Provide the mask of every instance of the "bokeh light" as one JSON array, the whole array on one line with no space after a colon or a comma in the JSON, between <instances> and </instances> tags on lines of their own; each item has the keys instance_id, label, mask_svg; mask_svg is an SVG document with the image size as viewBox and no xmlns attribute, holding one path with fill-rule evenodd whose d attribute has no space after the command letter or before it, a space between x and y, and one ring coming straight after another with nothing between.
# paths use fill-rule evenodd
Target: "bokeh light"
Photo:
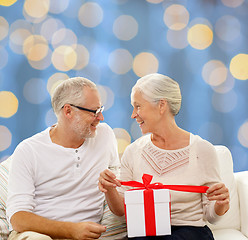
<instances>
[{"instance_id":1,"label":"bokeh light","mask_svg":"<svg viewBox=\"0 0 248 240\"><path fill-rule=\"evenodd\" d=\"M4 48L0 46L0 69L4 68L8 62L8 53L5 48Z\"/></svg>"},{"instance_id":2,"label":"bokeh light","mask_svg":"<svg viewBox=\"0 0 248 240\"><path fill-rule=\"evenodd\" d=\"M50 95L52 95L56 87L65 80L69 78L69 76L65 73L61 73L59 72L54 74L48 79L47 84L47 91L48 91Z\"/></svg>"},{"instance_id":3,"label":"bokeh light","mask_svg":"<svg viewBox=\"0 0 248 240\"><path fill-rule=\"evenodd\" d=\"M8 148L11 144L12 139L12 135L8 128L6 126L0 125L0 152L3 151Z\"/></svg>"},{"instance_id":4,"label":"bokeh light","mask_svg":"<svg viewBox=\"0 0 248 240\"><path fill-rule=\"evenodd\" d=\"M30 35L30 36L26 38L23 44L23 52L29 60L34 61L39 61L45 58L48 52L48 45L47 41L43 36L37 35Z\"/></svg>"},{"instance_id":5,"label":"bokeh light","mask_svg":"<svg viewBox=\"0 0 248 240\"><path fill-rule=\"evenodd\" d=\"M189 13L186 8L182 5L176 4L174 4L165 9L164 16L163 18L164 22L169 29L174 30L181 30L186 27L189 21Z\"/></svg>"},{"instance_id":6,"label":"bokeh light","mask_svg":"<svg viewBox=\"0 0 248 240\"><path fill-rule=\"evenodd\" d=\"M248 121L244 122L246 123L243 123L239 129L238 134L238 139L241 145L247 148L248 148Z\"/></svg>"},{"instance_id":7,"label":"bokeh light","mask_svg":"<svg viewBox=\"0 0 248 240\"><path fill-rule=\"evenodd\" d=\"M103 18L103 11L99 4L98 4L94 2L89 2L84 4L83 4L79 10L78 14L78 18L81 24L86 27L93 28L97 26L102 22Z\"/></svg>"},{"instance_id":8,"label":"bokeh light","mask_svg":"<svg viewBox=\"0 0 248 240\"><path fill-rule=\"evenodd\" d=\"M205 82L212 86L217 86L221 84L226 81L228 70L225 65L221 61L217 60L211 60L205 64L202 71L202 75Z\"/></svg>"},{"instance_id":9,"label":"bokeh light","mask_svg":"<svg viewBox=\"0 0 248 240\"><path fill-rule=\"evenodd\" d=\"M8 6L7 7L12 5L18 0L0 0L0 5L4 6Z\"/></svg>"},{"instance_id":10,"label":"bokeh light","mask_svg":"<svg viewBox=\"0 0 248 240\"><path fill-rule=\"evenodd\" d=\"M235 78L241 80L247 80L248 78L248 54L243 54L241 53L233 57L230 63L230 71Z\"/></svg>"},{"instance_id":11,"label":"bokeh light","mask_svg":"<svg viewBox=\"0 0 248 240\"><path fill-rule=\"evenodd\" d=\"M23 90L23 94L26 100L31 103L34 104L39 104L45 101L47 97L46 84L42 79L37 78L33 78L31 79L25 83Z\"/></svg>"},{"instance_id":12,"label":"bokeh light","mask_svg":"<svg viewBox=\"0 0 248 240\"><path fill-rule=\"evenodd\" d=\"M243 4L244 0L221 0L221 1L225 6L235 8Z\"/></svg>"},{"instance_id":13,"label":"bokeh light","mask_svg":"<svg viewBox=\"0 0 248 240\"><path fill-rule=\"evenodd\" d=\"M201 24L197 24L193 26L188 30L188 34L187 38L189 43L192 47L196 49L201 50L208 48L212 43L213 39L213 33L209 26Z\"/></svg>"},{"instance_id":14,"label":"bokeh light","mask_svg":"<svg viewBox=\"0 0 248 240\"><path fill-rule=\"evenodd\" d=\"M51 2L50 0L49 12L51 13L58 14L62 13L68 8L70 0L52 0Z\"/></svg>"},{"instance_id":15,"label":"bokeh light","mask_svg":"<svg viewBox=\"0 0 248 240\"><path fill-rule=\"evenodd\" d=\"M25 0L24 4L24 8L23 8L27 14L31 17L36 18L42 18L47 15L48 11L49 11L49 7L50 1L48 0Z\"/></svg>"},{"instance_id":16,"label":"bokeh light","mask_svg":"<svg viewBox=\"0 0 248 240\"><path fill-rule=\"evenodd\" d=\"M218 19L218 20L215 25L215 30L216 34L221 40L229 42L233 41L239 37L241 28L240 23L238 19L234 17L229 15L225 15Z\"/></svg>"},{"instance_id":17,"label":"bokeh light","mask_svg":"<svg viewBox=\"0 0 248 240\"><path fill-rule=\"evenodd\" d=\"M133 70L137 76L141 77L148 74L158 72L159 62L157 59L152 53L147 52L143 52L135 56L133 64Z\"/></svg>"},{"instance_id":18,"label":"bokeh light","mask_svg":"<svg viewBox=\"0 0 248 240\"><path fill-rule=\"evenodd\" d=\"M114 128L113 130L115 134L115 136L117 140L118 146L118 151L120 159L121 157L124 152L124 151L126 148L131 142L131 137L128 132L124 129L120 128Z\"/></svg>"},{"instance_id":19,"label":"bokeh light","mask_svg":"<svg viewBox=\"0 0 248 240\"><path fill-rule=\"evenodd\" d=\"M113 25L113 32L118 39L126 41L130 40L136 36L138 32L138 24L134 17L126 15L120 15L115 21Z\"/></svg>"},{"instance_id":20,"label":"bokeh light","mask_svg":"<svg viewBox=\"0 0 248 240\"><path fill-rule=\"evenodd\" d=\"M212 100L212 104L215 109L219 112L226 113L231 112L236 107L237 103L237 94L233 91L229 91L228 93L222 94L217 93L213 93Z\"/></svg>"},{"instance_id":21,"label":"bokeh light","mask_svg":"<svg viewBox=\"0 0 248 240\"><path fill-rule=\"evenodd\" d=\"M75 51L71 46L62 45L55 49L52 55L52 63L56 69L57 69L61 71L68 71L72 69L76 66L77 62L77 55Z\"/></svg>"},{"instance_id":22,"label":"bokeh light","mask_svg":"<svg viewBox=\"0 0 248 240\"><path fill-rule=\"evenodd\" d=\"M18 108L18 100L15 95L11 92L7 91L0 91L0 117L6 118L10 118L11 117L17 112Z\"/></svg>"},{"instance_id":23,"label":"bokeh light","mask_svg":"<svg viewBox=\"0 0 248 240\"><path fill-rule=\"evenodd\" d=\"M187 47L188 46L187 35L188 32L186 28L184 28L184 29L176 31L169 29L167 32L167 40L171 47L178 49L182 49Z\"/></svg>"},{"instance_id":24,"label":"bokeh light","mask_svg":"<svg viewBox=\"0 0 248 240\"><path fill-rule=\"evenodd\" d=\"M72 46L77 44L77 37L75 33L71 30L66 28L60 28L62 29L58 29L53 35L52 38L52 42L51 42L54 49L62 45Z\"/></svg>"},{"instance_id":25,"label":"bokeh light","mask_svg":"<svg viewBox=\"0 0 248 240\"><path fill-rule=\"evenodd\" d=\"M0 16L0 41L4 39L8 34L9 29L9 25L7 21L4 17Z\"/></svg>"},{"instance_id":26,"label":"bokeh light","mask_svg":"<svg viewBox=\"0 0 248 240\"><path fill-rule=\"evenodd\" d=\"M227 77L225 81L217 86L211 86L214 91L218 93L226 93L233 89L234 87L235 82L233 77L229 71L227 73Z\"/></svg>"},{"instance_id":27,"label":"bokeh light","mask_svg":"<svg viewBox=\"0 0 248 240\"><path fill-rule=\"evenodd\" d=\"M145 0L148 2L153 4L157 4L163 2L165 0Z\"/></svg>"},{"instance_id":28,"label":"bokeh light","mask_svg":"<svg viewBox=\"0 0 248 240\"><path fill-rule=\"evenodd\" d=\"M105 111L112 107L114 103L114 100L115 96L113 92L109 87L101 85L97 85L97 88L99 92L101 99L102 105L104 105L104 111Z\"/></svg>"},{"instance_id":29,"label":"bokeh light","mask_svg":"<svg viewBox=\"0 0 248 240\"><path fill-rule=\"evenodd\" d=\"M126 73L132 68L133 58L129 51L125 49L117 49L110 53L110 55L108 60L108 64L111 70L115 73L120 74L124 74Z\"/></svg>"}]
</instances>

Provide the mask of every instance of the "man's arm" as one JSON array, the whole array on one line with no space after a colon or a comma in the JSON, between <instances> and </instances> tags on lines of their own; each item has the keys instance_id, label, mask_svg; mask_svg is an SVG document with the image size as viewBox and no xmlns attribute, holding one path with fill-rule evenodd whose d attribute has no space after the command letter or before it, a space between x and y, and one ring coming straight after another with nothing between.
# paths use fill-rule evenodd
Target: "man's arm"
<instances>
[{"instance_id":1,"label":"man's arm","mask_svg":"<svg viewBox=\"0 0 248 240\"><path fill-rule=\"evenodd\" d=\"M37 215L33 213L24 211L21 211L14 214L11 218L11 223L14 230L18 232L32 231L47 235L53 238L74 239L82 240L87 239L98 239L102 233L106 231L106 227L96 223L92 222L80 222L76 223L51 220Z\"/></svg>"}]
</instances>

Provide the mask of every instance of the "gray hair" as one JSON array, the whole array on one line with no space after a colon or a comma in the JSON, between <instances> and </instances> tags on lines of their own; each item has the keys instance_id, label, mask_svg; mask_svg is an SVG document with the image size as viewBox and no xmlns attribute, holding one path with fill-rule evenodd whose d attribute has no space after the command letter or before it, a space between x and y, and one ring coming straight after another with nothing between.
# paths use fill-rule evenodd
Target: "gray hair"
<instances>
[{"instance_id":1,"label":"gray hair","mask_svg":"<svg viewBox=\"0 0 248 240\"><path fill-rule=\"evenodd\" d=\"M133 96L136 91L142 92L141 93L145 99L152 103L157 103L159 100L164 99L167 101L173 116L177 115L181 107L181 93L179 85L177 82L167 76L161 74L155 73L141 77L140 79L139 79L132 89L131 96L131 100L133 103Z\"/></svg>"},{"instance_id":2,"label":"gray hair","mask_svg":"<svg viewBox=\"0 0 248 240\"><path fill-rule=\"evenodd\" d=\"M52 95L51 100L52 106L55 114L58 116L61 110L65 104L73 104L77 105L81 103L82 103L82 97L84 102L85 100L83 94L83 88L85 87L89 87L93 89L97 90L96 84L86 78L80 77L73 77L75 78L70 78L64 81L56 87Z\"/></svg>"}]
</instances>

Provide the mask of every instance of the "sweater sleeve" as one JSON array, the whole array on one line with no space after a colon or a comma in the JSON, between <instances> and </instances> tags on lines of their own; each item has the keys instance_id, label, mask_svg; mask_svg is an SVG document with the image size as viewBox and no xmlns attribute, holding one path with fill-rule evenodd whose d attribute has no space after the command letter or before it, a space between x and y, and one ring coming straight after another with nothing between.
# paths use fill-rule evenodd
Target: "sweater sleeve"
<instances>
[{"instance_id":1,"label":"sweater sleeve","mask_svg":"<svg viewBox=\"0 0 248 240\"><path fill-rule=\"evenodd\" d=\"M197 156L201 163L201 172L203 179L203 185L209 186L209 187L219 182L221 182L219 165L216 151L213 145L209 142L201 139L198 143L197 146ZM207 198L206 194L202 194L203 213L204 219L213 224L217 222L221 217L216 214L214 209L215 201L209 201Z\"/></svg>"}]
</instances>

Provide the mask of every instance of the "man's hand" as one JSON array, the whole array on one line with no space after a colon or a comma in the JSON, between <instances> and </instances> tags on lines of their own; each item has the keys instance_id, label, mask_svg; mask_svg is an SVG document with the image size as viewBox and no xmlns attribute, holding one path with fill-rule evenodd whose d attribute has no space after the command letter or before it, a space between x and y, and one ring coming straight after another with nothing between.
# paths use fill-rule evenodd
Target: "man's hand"
<instances>
[{"instance_id":1,"label":"man's hand","mask_svg":"<svg viewBox=\"0 0 248 240\"><path fill-rule=\"evenodd\" d=\"M109 170L107 169L100 173L100 175L98 184L99 190L105 193L109 190L118 187L116 186L120 187L121 185L121 183L116 178L115 174Z\"/></svg>"},{"instance_id":2,"label":"man's hand","mask_svg":"<svg viewBox=\"0 0 248 240\"><path fill-rule=\"evenodd\" d=\"M216 200L215 207L215 211L217 215L221 216L225 214L228 211L229 207L230 198L229 196L229 192L225 185L222 183L217 183L209 188L207 191L207 196L210 201L212 201Z\"/></svg>"},{"instance_id":3,"label":"man's hand","mask_svg":"<svg viewBox=\"0 0 248 240\"><path fill-rule=\"evenodd\" d=\"M80 240L84 240L97 239L101 236L102 233L106 231L106 227L101 225L94 222L81 222L73 224L72 231L72 239Z\"/></svg>"}]
</instances>

